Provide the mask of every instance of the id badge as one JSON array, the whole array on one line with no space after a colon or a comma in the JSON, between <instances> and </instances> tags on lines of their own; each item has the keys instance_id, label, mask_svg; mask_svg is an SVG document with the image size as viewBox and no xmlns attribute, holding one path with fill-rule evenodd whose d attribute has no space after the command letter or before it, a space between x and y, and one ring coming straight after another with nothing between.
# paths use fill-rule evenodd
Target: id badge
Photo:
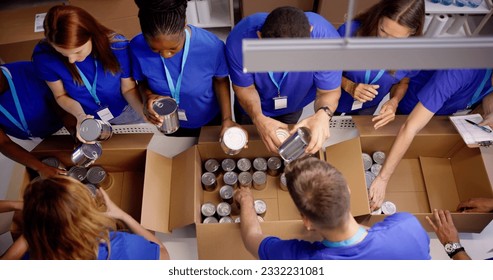
<instances>
[{"instance_id":1,"label":"id badge","mask_svg":"<svg viewBox=\"0 0 493 280\"><path fill-rule=\"evenodd\" d=\"M274 102L274 106L275 110L278 110L287 108L287 96L281 96L273 98Z\"/></svg>"},{"instance_id":2,"label":"id badge","mask_svg":"<svg viewBox=\"0 0 493 280\"><path fill-rule=\"evenodd\" d=\"M178 117L180 121L188 121L185 111L186 110L180 109L178 109Z\"/></svg>"},{"instance_id":3,"label":"id badge","mask_svg":"<svg viewBox=\"0 0 493 280\"><path fill-rule=\"evenodd\" d=\"M362 108L363 107L363 103L361 101L355 100L354 101L352 105L351 111L357 110Z\"/></svg>"},{"instance_id":4,"label":"id badge","mask_svg":"<svg viewBox=\"0 0 493 280\"><path fill-rule=\"evenodd\" d=\"M112 119L114 118L114 117L110 111L108 107L105 107L97 111L97 114L102 121L108 122Z\"/></svg>"},{"instance_id":5,"label":"id badge","mask_svg":"<svg viewBox=\"0 0 493 280\"><path fill-rule=\"evenodd\" d=\"M470 109L462 109L464 110L460 110L452 114L455 116L461 116L469 114L472 110Z\"/></svg>"}]
</instances>

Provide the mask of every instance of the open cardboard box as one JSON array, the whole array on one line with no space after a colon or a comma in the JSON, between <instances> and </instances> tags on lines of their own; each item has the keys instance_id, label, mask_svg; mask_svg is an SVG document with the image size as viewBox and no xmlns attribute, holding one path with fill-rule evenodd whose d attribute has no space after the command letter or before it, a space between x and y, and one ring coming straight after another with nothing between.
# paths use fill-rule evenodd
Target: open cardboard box
<instances>
[{"instance_id":1,"label":"open cardboard box","mask_svg":"<svg viewBox=\"0 0 493 280\"><path fill-rule=\"evenodd\" d=\"M447 117L433 117L429 124L416 136L390 180L386 192L385 200L392 201L400 212L409 212L415 215L427 231L433 231L424 217L430 216L433 209L445 209L455 212L460 201L475 197L493 197L493 178L489 178L480 149L468 148ZM361 152L372 153L379 150L388 154L396 135L408 116L397 116L395 121L378 130L374 130L371 116L352 116L361 137L355 138L326 148L326 159L342 172L346 178L351 189L352 203L351 207L353 215L358 216L358 220L367 225L371 225L385 218L385 215L369 215L368 197L361 157ZM493 219L493 213L453 213L454 223L460 232L481 232Z\"/></svg>"}]
</instances>

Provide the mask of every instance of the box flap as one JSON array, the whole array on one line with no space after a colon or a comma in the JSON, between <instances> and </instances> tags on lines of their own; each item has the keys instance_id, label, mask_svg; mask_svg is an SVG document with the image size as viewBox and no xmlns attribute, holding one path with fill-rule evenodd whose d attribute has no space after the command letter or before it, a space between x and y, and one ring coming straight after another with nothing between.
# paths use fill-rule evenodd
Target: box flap
<instances>
[{"instance_id":1,"label":"box flap","mask_svg":"<svg viewBox=\"0 0 493 280\"><path fill-rule=\"evenodd\" d=\"M170 215L169 230L177 228L197 222L200 222L200 207L196 207L196 205L200 205L202 191L200 182L201 174L201 163L199 154L196 146L194 146L173 158L171 174L171 189L170 198L167 199L169 202Z\"/></svg>"},{"instance_id":2,"label":"box flap","mask_svg":"<svg viewBox=\"0 0 493 280\"><path fill-rule=\"evenodd\" d=\"M454 211L459 203L459 199L454 178L454 174L451 167L449 159L443 158L434 158L420 157L425 183L431 209L440 209Z\"/></svg>"},{"instance_id":3,"label":"box flap","mask_svg":"<svg viewBox=\"0 0 493 280\"><path fill-rule=\"evenodd\" d=\"M145 167L144 186L142 201L141 223L145 228L161 232L169 232L169 222L171 183L172 160L148 149Z\"/></svg>"},{"instance_id":4,"label":"box flap","mask_svg":"<svg viewBox=\"0 0 493 280\"><path fill-rule=\"evenodd\" d=\"M326 148L326 160L336 168L344 175L351 190L351 214L356 216L370 213L369 206L369 200L365 181L364 170L362 159L361 143L359 138L353 138L353 139L330 146Z\"/></svg>"}]
</instances>

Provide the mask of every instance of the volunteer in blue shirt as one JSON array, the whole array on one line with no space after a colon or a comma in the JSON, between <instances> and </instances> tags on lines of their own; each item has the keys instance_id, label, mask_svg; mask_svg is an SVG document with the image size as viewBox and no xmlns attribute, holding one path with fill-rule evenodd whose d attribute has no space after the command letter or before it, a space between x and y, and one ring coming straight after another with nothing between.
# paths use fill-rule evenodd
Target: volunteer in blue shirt
<instances>
[{"instance_id":1,"label":"volunteer in blue shirt","mask_svg":"<svg viewBox=\"0 0 493 280\"><path fill-rule=\"evenodd\" d=\"M292 131L301 126L307 126L311 131L313 138L306 149L307 153L313 154L321 148L322 144L329 136L329 121L337 106L340 95L341 71L293 72L243 73L242 40L256 38L340 38L335 28L320 15L309 12L305 13L299 9L291 7L280 7L269 13L258 13L242 19L233 29L227 38L226 47L231 79L237 100L235 100L235 116L237 121L241 123L253 122L267 147L271 151L276 152L281 143L276 134L276 130L280 128L287 129L288 124L296 124L301 116L303 107L315 100L315 114L299 122Z\"/></svg>"},{"instance_id":2,"label":"volunteer in blue shirt","mask_svg":"<svg viewBox=\"0 0 493 280\"><path fill-rule=\"evenodd\" d=\"M313 157L310 157L293 161L287 166L285 171L289 193L300 213L305 227L309 231L314 231L323 238L321 241L311 242L296 239L288 240L283 240L277 237L263 235L254 207L254 199L249 188L241 188L235 192L235 200L240 203L241 233L245 246L252 255L261 259L288 259L292 260L303 259L362 260L419 259L425 260L430 259L428 235L416 218L408 213L396 213L375 224L370 228L358 224L351 214L350 209L350 192L345 179L339 171L326 162Z\"/></svg>"},{"instance_id":3,"label":"volunteer in blue shirt","mask_svg":"<svg viewBox=\"0 0 493 280\"><path fill-rule=\"evenodd\" d=\"M28 250L27 258L33 259L56 260L146 260L169 259L169 255L166 248L156 236L144 228L134 219L115 204L104 190L99 189L95 198L87 187L79 181L67 176L56 176L50 179L33 180L27 187L23 195L23 211L22 215L23 227L23 236L27 242ZM115 231L115 224L117 220L122 222L129 231L125 232Z\"/></svg>"},{"instance_id":4,"label":"volunteer in blue shirt","mask_svg":"<svg viewBox=\"0 0 493 280\"><path fill-rule=\"evenodd\" d=\"M34 48L33 60L41 76L51 89L59 105L65 110L77 118L78 124L87 117L94 117L115 124L129 124L143 122L145 118L143 114L143 107L135 82L131 76L130 56L128 50L128 42L124 37L105 27L83 9L74 6L56 5L49 10L44 21L45 39ZM85 140L79 137L80 142Z\"/></svg>"},{"instance_id":5,"label":"volunteer in blue shirt","mask_svg":"<svg viewBox=\"0 0 493 280\"><path fill-rule=\"evenodd\" d=\"M351 71L344 71L342 81L342 92L336 112L354 115L373 115L380 102L390 93L390 99L383 104L379 113L373 120L375 129L383 126L394 119L398 104L406 92L410 77L414 76L419 71L401 70L391 70L381 69L377 70ZM424 0L383 0L358 16L351 23L350 36L359 37L400 38L405 38L422 35L425 13ZM346 23L337 30L343 38L347 32Z\"/></svg>"},{"instance_id":6,"label":"volunteer in blue shirt","mask_svg":"<svg viewBox=\"0 0 493 280\"><path fill-rule=\"evenodd\" d=\"M416 135L429 121L435 115L467 114L482 101L484 112L482 125L493 127L493 78L491 69L448 69L450 70L421 71L416 77L412 78L408 91L399 106L399 111L409 115L406 121L401 128L395 140L379 174L373 182L369 191L371 209L378 209L384 200L386 187L391 176Z\"/></svg>"},{"instance_id":7,"label":"volunteer in blue shirt","mask_svg":"<svg viewBox=\"0 0 493 280\"><path fill-rule=\"evenodd\" d=\"M136 0L139 10L139 17L142 33L133 38L131 42L131 49L133 61L133 77L138 81L140 90L144 100L146 114L153 123L160 126L164 120L152 108L153 103L158 99L165 97L173 98L178 105L178 115L180 122L180 130L170 135L175 136L198 136L201 127L207 125L222 125L222 134L226 128L236 125L232 120L230 93L230 85L224 43L215 35L203 29L186 24L187 0L173 0L154 2Z\"/></svg>"},{"instance_id":8,"label":"volunteer in blue shirt","mask_svg":"<svg viewBox=\"0 0 493 280\"><path fill-rule=\"evenodd\" d=\"M0 152L11 159L24 165L36 171L43 177L49 177L66 172L46 165L10 139L7 135L20 139L28 139L36 137L44 138L56 132L63 127L61 110L57 105L50 90L44 81L39 79L32 62L24 61L5 64L0 67Z\"/></svg>"}]
</instances>

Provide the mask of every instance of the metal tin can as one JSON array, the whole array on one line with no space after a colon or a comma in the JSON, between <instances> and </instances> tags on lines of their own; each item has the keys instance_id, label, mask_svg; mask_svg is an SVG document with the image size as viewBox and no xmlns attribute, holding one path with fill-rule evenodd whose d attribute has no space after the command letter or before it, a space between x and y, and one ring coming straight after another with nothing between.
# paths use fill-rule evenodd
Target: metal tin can
<instances>
[{"instance_id":1,"label":"metal tin can","mask_svg":"<svg viewBox=\"0 0 493 280\"><path fill-rule=\"evenodd\" d=\"M242 158L237 161L237 165L238 169L242 172L249 172L251 169L251 165L252 165L250 160L246 158Z\"/></svg>"},{"instance_id":2,"label":"metal tin can","mask_svg":"<svg viewBox=\"0 0 493 280\"><path fill-rule=\"evenodd\" d=\"M267 162L264 158L258 157L253 160L253 166L255 170L260 171L266 171L267 169Z\"/></svg>"},{"instance_id":3,"label":"metal tin can","mask_svg":"<svg viewBox=\"0 0 493 280\"><path fill-rule=\"evenodd\" d=\"M77 180L81 181L81 182L85 180L87 175L87 169L83 167L75 166L73 166L68 170L67 175Z\"/></svg>"},{"instance_id":4,"label":"metal tin can","mask_svg":"<svg viewBox=\"0 0 493 280\"><path fill-rule=\"evenodd\" d=\"M206 202L201 205L201 214L205 217L207 217L214 216L214 215L216 212L216 207L213 203L209 202Z\"/></svg>"},{"instance_id":5,"label":"metal tin can","mask_svg":"<svg viewBox=\"0 0 493 280\"><path fill-rule=\"evenodd\" d=\"M219 223L232 223L234 222L232 218L228 216L223 216L225 217L221 217L219 220Z\"/></svg>"},{"instance_id":6,"label":"metal tin can","mask_svg":"<svg viewBox=\"0 0 493 280\"><path fill-rule=\"evenodd\" d=\"M203 224L212 224L217 223L219 222L216 217L210 216L209 217L205 217L203 221Z\"/></svg>"},{"instance_id":7,"label":"metal tin can","mask_svg":"<svg viewBox=\"0 0 493 280\"><path fill-rule=\"evenodd\" d=\"M378 215L382 214L382 209L380 208L378 209L377 209L372 212L371 211L371 215Z\"/></svg>"},{"instance_id":8,"label":"metal tin can","mask_svg":"<svg viewBox=\"0 0 493 280\"><path fill-rule=\"evenodd\" d=\"M365 171L366 170L370 170L371 167L373 163L372 157L368 154L366 153L362 153L362 158Z\"/></svg>"},{"instance_id":9,"label":"metal tin can","mask_svg":"<svg viewBox=\"0 0 493 280\"><path fill-rule=\"evenodd\" d=\"M305 150L309 143L311 139L311 133L309 129L305 127L301 127L284 142L282 144L278 149L279 155L288 163L298 158L302 157L306 155Z\"/></svg>"},{"instance_id":10,"label":"metal tin can","mask_svg":"<svg viewBox=\"0 0 493 280\"><path fill-rule=\"evenodd\" d=\"M97 187L93 184L87 183L89 184L85 184L85 185L90 192L92 197L96 197Z\"/></svg>"},{"instance_id":11,"label":"metal tin can","mask_svg":"<svg viewBox=\"0 0 493 280\"><path fill-rule=\"evenodd\" d=\"M223 201L228 203L231 204L233 203L233 199L234 191L233 187L229 185L225 185L220 188L219 193L220 196Z\"/></svg>"},{"instance_id":12,"label":"metal tin can","mask_svg":"<svg viewBox=\"0 0 493 280\"><path fill-rule=\"evenodd\" d=\"M372 157L375 163L377 163L383 165L384 162L386 157L385 153L381 151L377 151L373 153Z\"/></svg>"},{"instance_id":13,"label":"metal tin can","mask_svg":"<svg viewBox=\"0 0 493 280\"><path fill-rule=\"evenodd\" d=\"M89 141L103 141L108 139L112 137L113 132L112 130L112 126L108 123L99 119L87 118L81 122L79 130L79 134L84 140Z\"/></svg>"},{"instance_id":14,"label":"metal tin can","mask_svg":"<svg viewBox=\"0 0 493 280\"><path fill-rule=\"evenodd\" d=\"M283 172L280 176L280 183L279 185L281 190L286 191L288 191L286 180L285 172L284 174Z\"/></svg>"},{"instance_id":15,"label":"metal tin can","mask_svg":"<svg viewBox=\"0 0 493 280\"><path fill-rule=\"evenodd\" d=\"M236 188L238 184L238 177L237 173L233 171L228 171L230 172L226 172L223 177L223 180L226 185L229 185L233 187L234 188Z\"/></svg>"},{"instance_id":16,"label":"metal tin can","mask_svg":"<svg viewBox=\"0 0 493 280\"><path fill-rule=\"evenodd\" d=\"M221 147L226 154L231 155L235 155L239 153L246 145L248 140L247 141L247 136L246 132L242 129L238 127L229 127L224 133L220 141Z\"/></svg>"},{"instance_id":17,"label":"metal tin can","mask_svg":"<svg viewBox=\"0 0 493 280\"><path fill-rule=\"evenodd\" d=\"M238 218L237 216L234 220L234 223L241 223L241 219L239 215ZM257 215L257 219L259 222L263 222L265 221L263 217Z\"/></svg>"},{"instance_id":18,"label":"metal tin can","mask_svg":"<svg viewBox=\"0 0 493 280\"><path fill-rule=\"evenodd\" d=\"M280 158L278 157L270 157L269 159L268 157L267 164L268 169L267 171L269 175L274 176L278 176L280 172L282 164L282 162Z\"/></svg>"},{"instance_id":19,"label":"metal tin can","mask_svg":"<svg viewBox=\"0 0 493 280\"><path fill-rule=\"evenodd\" d=\"M381 207L382 213L386 215L390 215L395 214L397 209L395 204L389 201L384 201Z\"/></svg>"},{"instance_id":20,"label":"metal tin can","mask_svg":"<svg viewBox=\"0 0 493 280\"><path fill-rule=\"evenodd\" d=\"M86 143L79 145L73 152L71 156L71 159L73 163L77 166L87 167L94 163L102 154L102 148L100 144L99 143L91 144L84 144Z\"/></svg>"},{"instance_id":21,"label":"metal tin can","mask_svg":"<svg viewBox=\"0 0 493 280\"><path fill-rule=\"evenodd\" d=\"M240 216L239 216L234 219L234 223L240 223L241 221Z\"/></svg>"},{"instance_id":22,"label":"metal tin can","mask_svg":"<svg viewBox=\"0 0 493 280\"><path fill-rule=\"evenodd\" d=\"M282 143L290 136L289 131L285 129L280 128L276 130L276 135L280 142Z\"/></svg>"},{"instance_id":23,"label":"metal tin can","mask_svg":"<svg viewBox=\"0 0 493 280\"><path fill-rule=\"evenodd\" d=\"M238 181L241 187L248 187L248 188L252 187L252 174L249 172L241 172L238 176Z\"/></svg>"},{"instance_id":24,"label":"metal tin can","mask_svg":"<svg viewBox=\"0 0 493 280\"><path fill-rule=\"evenodd\" d=\"M56 168L65 170L65 168L66 168L64 164L60 162L58 158L54 157L47 157L40 161L43 163L48 166Z\"/></svg>"},{"instance_id":25,"label":"metal tin can","mask_svg":"<svg viewBox=\"0 0 493 280\"><path fill-rule=\"evenodd\" d=\"M204 169L208 172L215 173L213 174L218 175L219 171L220 164L219 163L216 159L208 159L204 164Z\"/></svg>"},{"instance_id":26,"label":"metal tin can","mask_svg":"<svg viewBox=\"0 0 493 280\"><path fill-rule=\"evenodd\" d=\"M372 165L370 169L371 172L376 176L378 175L382 167L382 165L380 164L376 163Z\"/></svg>"},{"instance_id":27,"label":"metal tin can","mask_svg":"<svg viewBox=\"0 0 493 280\"><path fill-rule=\"evenodd\" d=\"M374 174L370 171L365 171L365 177L366 185L367 189L369 189L372 183L376 177L375 174Z\"/></svg>"},{"instance_id":28,"label":"metal tin can","mask_svg":"<svg viewBox=\"0 0 493 280\"><path fill-rule=\"evenodd\" d=\"M201 180L203 188L206 191L213 191L216 189L217 185L216 177L214 173L210 172L206 172L202 174Z\"/></svg>"},{"instance_id":29,"label":"metal tin can","mask_svg":"<svg viewBox=\"0 0 493 280\"><path fill-rule=\"evenodd\" d=\"M231 213L231 205L228 203L224 202L220 202L216 207L216 211L219 217L229 216Z\"/></svg>"},{"instance_id":30,"label":"metal tin can","mask_svg":"<svg viewBox=\"0 0 493 280\"><path fill-rule=\"evenodd\" d=\"M159 129L165 134L170 134L176 132L180 126L178 114L178 105L174 99L170 98L163 98L156 100L153 104L153 108L155 112L163 118L163 123Z\"/></svg>"},{"instance_id":31,"label":"metal tin can","mask_svg":"<svg viewBox=\"0 0 493 280\"><path fill-rule=\"evenodd\" d=\"M106 178L107 174L105 170L100 166L93 166L88 169L87 174L86 180L91 184L98 184L100 183Z\"/></svg>"},{"instance_id":32,"label":"metal tin can","mask_svg":"<svg viewBox=\"0 0 493 280\"><path fill-rule=\"evenodd\" d=\"M267 209L267 205L264 200L258 199L254 201L254 207L257 214L258 215L262 217L264 217L266 213Z\"/></svg>"},{"instance_id":33,"label":"metal tin can","mask_svg":"<svg viewBox=\"0 0 493 280\"><path fill-rule=\"evenodd\" d=\"M228 172L232 171L236 168L236 164L234 160L229 158L225 158L227 159L223 159L221 163L221 166L224 172Z\"/></svg>"},{"instance_id":34,"label":"metal tin can","mask_svg":"<svg viewBox=\"0 0 493 280\"><path fill-rule=\"evenodd\" d=\"M265 172L259 171L255 171L252 176L253 184L253 188L257 190L262 190L266 188L267 184L266 185L267 177L267 176Z\"/></svg>"}]
</instances>

